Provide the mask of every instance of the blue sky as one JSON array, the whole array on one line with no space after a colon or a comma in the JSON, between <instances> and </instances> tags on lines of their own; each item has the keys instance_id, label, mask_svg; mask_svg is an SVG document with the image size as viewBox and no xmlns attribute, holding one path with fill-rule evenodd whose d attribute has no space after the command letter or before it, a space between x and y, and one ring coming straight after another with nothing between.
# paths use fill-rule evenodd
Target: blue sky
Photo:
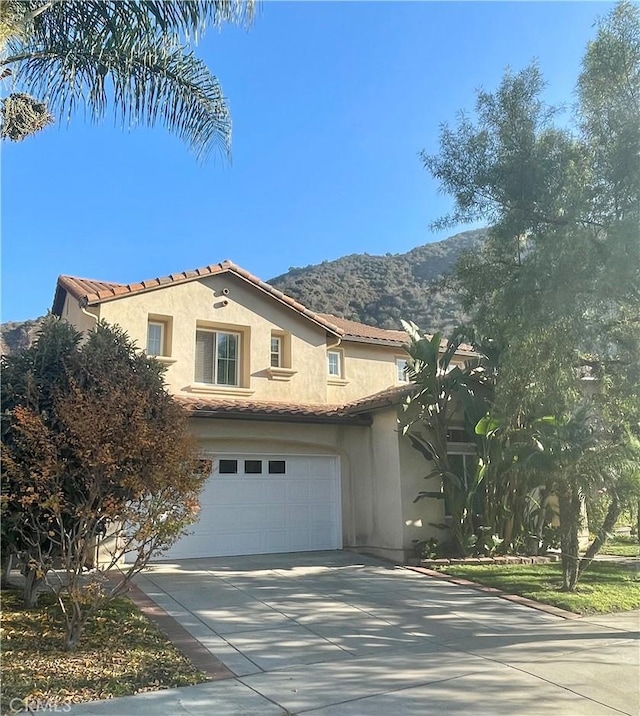
<instances>
[{"instance_id":1,"label":"blue sky","mask_svg":"<svg viewBox=\"0 0 640 716\"><path fill-rule=\"evenodd\" d=\"M458 110L473 108L475 89L495 89L507 67L517 71L536 58L547 81L547 98L553 103L571 103L585 45L595 35L594 21L613 6L606 2L277 2L265 1L250 30L229 26L208 33L195 50L221 80L234 122L231 164L215 156L202 167L183 144L161 127L121 131L110 118L98 126L84 121L81 114L20 144L3 143L2 154L2 321L41 316L50 306L59 273L128 283L229 259L267 280L290 269L354 253L398 253L456 232L430 232L429 223L447 211L450 203L420 164L418 151L437 152L439 124L454 121Z\"/></svg>"}]
</instances>

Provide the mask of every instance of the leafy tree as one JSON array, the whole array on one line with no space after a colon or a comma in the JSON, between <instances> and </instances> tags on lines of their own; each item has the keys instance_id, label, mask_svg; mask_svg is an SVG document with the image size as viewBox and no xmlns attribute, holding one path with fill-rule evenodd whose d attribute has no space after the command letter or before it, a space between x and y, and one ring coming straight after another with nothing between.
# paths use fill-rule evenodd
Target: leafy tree
<instances>
[{"instance_id":1,"label":"leafy tree","mask_svg":"<svg viewBox=\"0 0 640 716\"><path fill-rule=\"evenodd\" d=\"M5 448L11 441L11 412L16 406L27 412L47 415L51 413L56 393L68 389L68 376L73 357L79 346L80 334L73 330L69 324L47 319L46 339L41 333L32 347L17 353L10 358L2 357L1 424L2 457L8 461L3 466L2 501L2 554L4 565L3 581L7 581L14 555L19 552L27 555L25 562L26 587L25 592L25 606L34 606L37 598L37 587L43 576L42 570L37 567L38 562L30 557L34 553L38 554L41 562L48 558L54 546L45 533L24 531L24 524L39 520L35 494L35 486L29 483L40 479L37 471L30 475L29 482L19 488L25 492L18 510L11 509L10 498L10 454Z\"/></svg>"},{"instance_id":2,"label":"leafy tree","mask_svg":"<svg viewBox=\"0 0 640 716\"><path fill-rule=\"evenodd\" d=\"M588 567L613 528L622 509L640 495L640 441L629 434L621 439L610 435L611 426L594 413L591 406L581 406L570 416L559 419L549 416L533 422L531 436L537 449L529 454L530 461L538 468L546 481L552 480L549 486L559 498L563 572L563 588L568 591L574 590L582 573ZM582 506L587 491L602 488L606 489L610 498L607 514L582 558L579 551L577 524L581 522Z\"/></svg>"},{"instance_id":3,"label":"leafy tree","mask_svg":"<svg viewBox=\"0 0 640 716\"><path fill-rule=\"evenodd\" d=\"M134 348L122 331L100 322L81 346L78 334L67 324L49 316L35 346L14 357L3 359L2 446L4 473L2 496L6 535L25 555L30 572L47 580L47 584L56 594L66 622L66 648L76 649L87 620L105 602L124 591L132 577L148 563L149 559L167 549L197 516L197 496L205 478L196 471L194 447L187 433L186 414L165 390L162 366Z\"/></svg>"},{"instance_id":4,"label":"leafy tree","mask_svg":"<svg viewBox=\"0 0 640 716\"><path fill-rule=\"evenodd\" d=\"M575 589L580 497L593 481L588 475L595 468L605 484L622 486L623 482L592 459L585 474L578 470L590 438L575 419L587 394L594 391L595 413L606 425L589 451L603 455L623 452L630 444L625 435L638 435L638 363L627 347L638 342L640 302L640 164L637 160L640 147L640 10L624 1L600 22L596 39L588 46L578 84L575 127L567 128L558 124L559 110L546 104L542 97L544 82L535 64L517 74L507 73L496 93L478 92L475 121L462 114L455 128L443 127L438 155L421 154L425 165L454 199L453 212L438 222L442 225L481 220L492 224L485 245L478 251L462 255L453 278L476 330L494 341L500 356L493 414L513 436L527 429L533 440L543 418L551 417L557 433L538 442L549 454L547 483L557 483L563 526L564 583L567 589Z\"/></svg>"},{"instance_id":5,"label":"leafy tree","mask_svg":"<svg viewBox=\"0 0 640 716\"><path fill-rule=\"evenodd\" d=\"M144 123L152 126L160 122L186 142L202 157L215 145L228 152L231 130L229 111L218 80L188 47L188 40L197 38L207 25L251 20L254 5L252 0L53 0L4 0L0 6L0 76L11 79L14 89L2 102L2 137L17 141L43 128L53 120L51 112L65 118L81 105L95 121L103 118L110 102L124 124Z\"/></svg>"}]
</instances>

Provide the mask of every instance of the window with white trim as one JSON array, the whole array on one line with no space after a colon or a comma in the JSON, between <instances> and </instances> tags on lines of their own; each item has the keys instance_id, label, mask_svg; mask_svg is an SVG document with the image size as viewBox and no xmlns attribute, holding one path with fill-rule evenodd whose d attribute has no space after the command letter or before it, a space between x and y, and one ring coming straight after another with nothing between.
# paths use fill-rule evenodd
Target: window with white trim
<instances>
[{"instance_id":1,"label":"window with white trim","mask_svg":"<svg viewBox=\"0 0 640 716\"><path fill-rule=\"evenodd\" d=\"M447 429L447 449L449 464L452 470L466 485L470 484L478 467L477 447L473 436L468 433L463 426L455 426ZM445 493L444 506L445 518L451 517L451 507L447 493L443 486L443 492ZM477 491L476 500L481 498L481 491Z\"/></svg>"},{"instance_id":2,"label":"window with white trim","mask_svg":"<svg viewBox=\"0 0 640 716\"><path fill-rule=\"evenodd\" d=\"M148 321L147 342L147 354L151 356L159 356L164 355L164 342L165 326L163 322Z\"/></svg>"},{"instance_id":3,"label":"window with white trim","mask_svg":"<svg viewBox=\"0 0 640 716\"><path fill-rule=\"evenodd\" d=\"M220 459L218 464L219 474L238 474L238 463L237 459Z\"/></svg>"},{"instance_id":4,"label":"window with white trim","mask_svg":"<svg viewBox=\"0 0 640 716\"><path fill-rule=\"evenodd\" d=\"M217 385L239 386L240 370L240 333L197 329L196 334L195 359L195 382Z\"/></svg>"},{"instance_id":5,"label":"window with white trim","mask_svg":"<svg viewBox=\"0 0 640 716\"><path fill-rule=\"evenodd\" d=\"M148 355L158 358L169 358L171 355L172 341L172 325L173 321L172 317L158 314L148 314L147 327L146 351Z\"/></svg>"},{"instance_id":6,"label":"window with white trim","mask_svg":"<svg viewBox=\"0 0 640 716\"><path fill-rule=\"evenodd\" d=\"M408 382L407 370L408 364L406 358L396 358L396 374L398 382Z\"/></svg>"},{"instance_id":7,"label":"window with white trim","mask_svg":"<svg viewBox=\"0 0 640 716\"><path fill-rule=\"evenodd\" d=\"M474 477L475 470L477 469L478 459L476 455L460 453L455 453L448 456L450 466L453 472L468 485ZM445 495L444 500L444 511L445 517L452 517L451 504L450 506L447 492L443 489Z\"/></svg>"},{"instance_id":8,"label":"window with white trim","mask_svg":"<svg viewBox=\"0 0 640 716\"><path fill-rule=\"evenodd\" d=\"M279 335L271 335L270 352L270 366L278 368L284 366L283 355L283 337Z\"/></svg>"},{"instance_id":9,"label":"window with white trim","mask_svg":"<svg viewBox=\"0 0 640 716\"><path fill-rule=\"evenodd\" d=\"M328 374L330 377L341 378L342 376L342 356L341 352L337 351L327 351L328 367Z\"/></svg>"}]
</instances>

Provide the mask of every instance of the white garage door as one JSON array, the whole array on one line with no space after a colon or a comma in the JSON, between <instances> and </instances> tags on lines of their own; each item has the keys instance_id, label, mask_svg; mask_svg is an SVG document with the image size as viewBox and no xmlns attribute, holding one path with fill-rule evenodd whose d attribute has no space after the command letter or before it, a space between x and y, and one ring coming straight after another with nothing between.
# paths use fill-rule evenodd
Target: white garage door
<instances>
[{"instance_id":1,"label":"white garage door","mask_svg":"<svg viewBox=\"0 0 640 716\"><path fill-rule=\"evenodd\" d=\"M338 458L332 456L220 454L212 461L212 473L201 495L201 508L199 520L161 559L166 559L338 549L342 547L340 478Z\"/></svg>"}]
</instances>

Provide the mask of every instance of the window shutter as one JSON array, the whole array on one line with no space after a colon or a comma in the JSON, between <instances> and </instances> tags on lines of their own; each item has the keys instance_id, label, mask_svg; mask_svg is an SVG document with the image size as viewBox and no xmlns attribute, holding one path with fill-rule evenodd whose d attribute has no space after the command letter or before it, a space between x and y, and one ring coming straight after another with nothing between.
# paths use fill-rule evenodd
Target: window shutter
<instances>
[{"instance_id":1,"label":"window shutter","mask_svg":"<svg viewBox=\"0 0 640 716\"><path fill-rule=\"evenodd\" d=\"M206 331L196 331L196 338L195 363L195 382L213 383L214 348L215 342L215 333Z\"/></svg>"}]
</instances>

